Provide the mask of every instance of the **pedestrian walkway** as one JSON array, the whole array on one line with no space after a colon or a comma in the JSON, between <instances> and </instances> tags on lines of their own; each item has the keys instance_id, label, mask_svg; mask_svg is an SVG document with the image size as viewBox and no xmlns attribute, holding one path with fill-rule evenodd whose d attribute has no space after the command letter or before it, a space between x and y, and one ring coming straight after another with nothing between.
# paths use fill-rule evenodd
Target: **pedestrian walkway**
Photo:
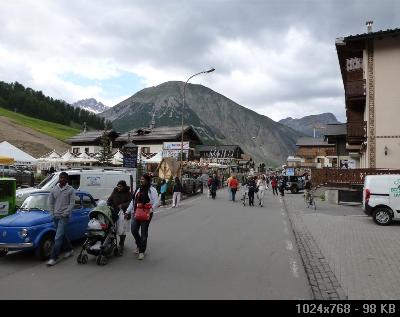
<instances>
[{"instance_id":1,"label":"pedestrian walkway","mask_svg":"<svg viewBox=\"0 0 400 317\"><path fill-rule=\"evenodd\" d=\"M317 200L317 210L315 211L305 208L302 195L286 195L285 200L288 212L300 217L306 228L311 234L338 280L348 299L358 300L387 300L400 298L400 243L400 232L399 223L386 227L376 225L371 218L364 215L360 207L353 207L333 205Z\"/></svg>"}]
</instances>

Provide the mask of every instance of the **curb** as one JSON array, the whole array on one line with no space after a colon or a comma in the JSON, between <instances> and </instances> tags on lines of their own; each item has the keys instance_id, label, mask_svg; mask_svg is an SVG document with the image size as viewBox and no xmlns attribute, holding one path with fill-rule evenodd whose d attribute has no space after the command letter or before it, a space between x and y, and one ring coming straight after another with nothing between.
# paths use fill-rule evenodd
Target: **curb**
<instances>
[{"instance_id":1,"label":"curb","mask_svg":"<svg viewBox=\"0 0 400 317\"><path fill-rule=\"evenodd\" d=\"M349 300L325 257L322 253L314 238L305 225L300 214L289 210L283 197L281 203L287 214L293 231L303 264L313 296L313 300Z\"/></svg>"}]
</instances>

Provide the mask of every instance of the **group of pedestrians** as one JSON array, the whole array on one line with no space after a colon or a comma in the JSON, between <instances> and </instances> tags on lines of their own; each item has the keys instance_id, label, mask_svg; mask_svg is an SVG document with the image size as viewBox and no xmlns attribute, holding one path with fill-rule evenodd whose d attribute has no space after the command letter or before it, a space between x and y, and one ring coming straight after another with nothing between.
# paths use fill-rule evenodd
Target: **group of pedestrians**
<instances>
[{"instance_id":1,"label":"group of pedestrians","mask_svg":"<svg viewBox=\"0 0 400 317\"><path fill-rule=\"evenodd\" d=\"M129 187L124 180L119 181L116 187L108 199L107 203L113 211L113 221L117 224L116 231L119 239L119 251L122 256L126 237L130 230L134 238L136 244L136 248L135 252L138 256L138 260L143 260L145 256L145 252L147 248L148 232L150 223L153 217L154 210L158 207L159 203L158 192L151 184L151 176L145 173L140 180L140 185L132 194ZM67 234L67 227L73 209L75 204L75 189L68 184L68 175L65 171L59 174L59 182L51 191L49 197L49 202L52 207L51 210L56 232L53 246L50 258L46 265L53 266L58 262L61 249L66 250L64 258L71 257L74 253L73 248ZM150 204L148 220L136 220L135 215L139 204ZM176 197L180 196L177 193ZM176 200L179 201L180 197Z\"/></svg>"}]
</instances>

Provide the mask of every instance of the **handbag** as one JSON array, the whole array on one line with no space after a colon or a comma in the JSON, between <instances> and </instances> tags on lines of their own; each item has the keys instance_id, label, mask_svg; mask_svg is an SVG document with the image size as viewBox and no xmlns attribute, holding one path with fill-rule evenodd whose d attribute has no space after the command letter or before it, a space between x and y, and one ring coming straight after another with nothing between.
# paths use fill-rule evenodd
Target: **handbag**
<instances>
[{"instance_id":1,"label":"handbag","mask_svg":"<svg viewBox=\"0 0 400 317\"><path fill-rule=\"evenodd\" d=\"M149 203L144 204L140 203L138 203L136 209L134 216L135 220L140 221L149 221L150 217L150 211L152 207L153 206Z\"/></svg>"}]
</instances>

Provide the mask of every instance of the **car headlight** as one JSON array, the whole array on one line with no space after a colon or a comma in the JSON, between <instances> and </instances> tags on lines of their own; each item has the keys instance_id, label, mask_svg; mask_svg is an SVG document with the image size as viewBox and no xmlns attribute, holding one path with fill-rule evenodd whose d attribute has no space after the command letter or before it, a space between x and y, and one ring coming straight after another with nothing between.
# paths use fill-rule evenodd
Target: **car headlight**
<instances>
[{"instance_id":1,"label":"car headlight","mask_svg":"<svg viewBox=\"0 0 400 317\"><path fill-rule=\"evenodd\" d=\"M20 232L20 236L23 238L26 238L28 235L28 229L24 229L26 228L22 229Z\"/></svg>"}]
</instances>

